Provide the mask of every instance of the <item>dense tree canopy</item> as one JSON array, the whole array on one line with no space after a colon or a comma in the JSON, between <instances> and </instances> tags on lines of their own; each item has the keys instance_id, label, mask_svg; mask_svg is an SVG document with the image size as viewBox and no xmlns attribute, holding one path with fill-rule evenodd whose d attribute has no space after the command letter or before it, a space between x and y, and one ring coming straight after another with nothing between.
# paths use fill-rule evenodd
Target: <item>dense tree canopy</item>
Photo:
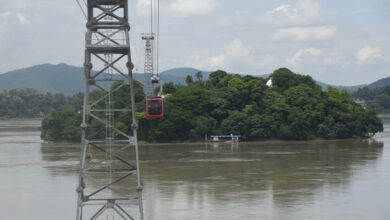
<instances>
[{"instance_id":1,"label":"dense tree canopy","mask_svg":"<svg viewBox=\"0 0 390 220\"><path fill-rule=\"evenodd\" d=\"M141 84L137 83L137 114L139 125L139 140L162 142L197 140L201 140L207 135L232 133L241 135L248 140L274 139L297 140L304 140L316 138L339 138L368 137L384 129L381 121L373 110L366 110L354 102L352 97L347 91L330 88L324 93L311 77L295 74L285 68L274 71L269 78L273 81L273 88L266 87L267 79L250 76L230 75L223 71L219 70L210 74L209 80L203 80L193 81L186 86L170 84L164 85L165 101L165 117L161 119L147 119L145 114L144 97ZM65 111L50 114L42 123L42 137L46 139L63 140L79 140L80 132L78 127L80 123L80 114ZM131 122L129 116L120 121L115 125L126 131L130 131ZM129 98L124 94L123 99ZM60 118L66 122L59 122ZM92 125L89 129L93 129Z\"/></svg>"},{"instance_id":2,"label":"dense tree canopy","mask_svg":"<svg viewBox=\"0 0 390 220\"><path fill-rule=\"evenodd\" d=\"M60 111L64 110L75 111L78 106L81 106L81 102L82 94L79 94L66 96L62 94L53 94L49 93L41 94L37 90L26 88L28 89L16 89L4 90L0 92L0 117L7 118L21 118L38 117L45 113L53 111Z\"/></svg>"}]
</instances>

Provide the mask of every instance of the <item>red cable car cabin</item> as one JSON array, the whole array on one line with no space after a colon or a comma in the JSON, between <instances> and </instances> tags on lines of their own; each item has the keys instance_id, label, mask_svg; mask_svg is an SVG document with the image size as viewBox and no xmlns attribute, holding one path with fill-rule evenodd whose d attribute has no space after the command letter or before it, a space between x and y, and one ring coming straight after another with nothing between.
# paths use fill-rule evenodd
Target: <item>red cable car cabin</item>
<instances>
[{"instance_id":1,"label":"red cable car cabin","mask_svg":"<svg viewBox=\"0 0 390 220\"><path fill-rule=\"evenodd\" d=\"M164 116L164 102L163 98L147 98L146 101L146 114L147 118L163 118Z\"/></svg>"}]
</instances>

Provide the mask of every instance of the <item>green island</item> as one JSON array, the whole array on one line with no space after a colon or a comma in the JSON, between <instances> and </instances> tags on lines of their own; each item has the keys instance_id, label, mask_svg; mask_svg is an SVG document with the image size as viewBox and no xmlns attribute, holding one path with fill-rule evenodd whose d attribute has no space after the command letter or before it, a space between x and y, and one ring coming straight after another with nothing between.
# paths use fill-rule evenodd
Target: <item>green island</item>
<instances>
[{"instance_id":1,"label":"green island","mask_svg":"<svg viewBox=\"0 0 390 220\"><path fill-rule=\"evenodd\" d=\"M251 76L230 75L220 70L211 73L208 80L202 80L202 74L197 74L194 80L190 75L186 80L187 86L170 83L164 84L165 104L165 117L161 119L147 119L145 111L145 96L142 83L138 81L135 82L135 88L137 107L137 118L139 125L139 139L143 141L156 142L199 141L210 135L217 134L239 134L246 140L268 140L272 139L291 140L306 140L320 138L326 139L359 138L367 138L383 130L383 125L375 110L366 109L362 106L354 102L353 96L346 91L330 87L327 91L323 91L310 76L296 74L285 68L281 68L273 72L268 79ZM79 101L74 102L73 108L65 108L61 110L54 110L47 114L42 123L41 136L44 140L57 141L79 141L81 133L80 129L82 104L81 96ZM131 133L131 119L129 115L121 113L115 116L118 122L114 125L123 131ZM129 99L129 92L122 88L118 99ZM92 123L88 129L95 131L102 129L98 123ZM92 103L101 91L92 91L90 99ZM273 84L270 88L266 84L271 77ZM113 104L117 107L121 107L121 100ZM113 84L113 89L119 85Z\"/></svg>"}]
</instances>

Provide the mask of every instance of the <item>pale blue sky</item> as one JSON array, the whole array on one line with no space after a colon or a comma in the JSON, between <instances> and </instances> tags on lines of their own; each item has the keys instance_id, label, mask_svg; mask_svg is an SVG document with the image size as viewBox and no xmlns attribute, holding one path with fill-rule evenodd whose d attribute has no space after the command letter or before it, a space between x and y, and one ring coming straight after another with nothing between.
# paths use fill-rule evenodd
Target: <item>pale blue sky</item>
<instances>
[{"instance_id":1,"label":"pale blue sky","mask_svg":"<svg viewBox=\"0 0 390 220\"><path fill-rule=\"evenodd\" d=\"M368 83L390 75L390 0L287 0L283 1L257 0L161 0L161 55L160 65L162 70L178 67L192 67L204 70L222 69L227 71L248 74L262 74L269 73L280 67L287 67L295 72L310 75L316 79L327 83L343 85L352 85ZM43 63L64 63L81 66L83 61L85 22L75 0L0 0L0 73L15 69ZM148 30L148 4L151 0L130 0L130 10L133 57L137 70L142 71L143 51L143 43L140 39L141 33Z\"/></svg>"}]
</instances>

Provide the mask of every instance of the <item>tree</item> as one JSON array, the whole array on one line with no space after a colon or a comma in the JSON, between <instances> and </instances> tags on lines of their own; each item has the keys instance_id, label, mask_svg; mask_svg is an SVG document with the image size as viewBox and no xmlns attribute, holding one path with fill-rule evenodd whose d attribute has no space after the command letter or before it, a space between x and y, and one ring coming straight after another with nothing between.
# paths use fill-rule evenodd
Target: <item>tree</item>
<instances>
[{"instance_id":1,"label":"tree","mask_svg":"<svg viewBox=\"0 0 390 220\"><path fill-rule=\"evenodd\" d=\"M196 74L196 77L198 81L202 81L203 76L202 72L198 71Z\"/></svg>"},{"instance_id":2,"label":"tree","mask_svg":"<svg viewBox=\"0 0 390 220\"><path fill-rule=\"evenodd\" d=\"M212 72L209 76L210 81L212 86L216 86L224 77L228 75L225 71L219 70L218 71Z\"/></svg>"},{"instance_id":3,"label":"tree","mask_svg":"<svg viewBox=\"0 0 390 220\"><path fill-rule=\"evenodd\" d=\"M192 76L188 75L186 78L186 80L185 80L187 84L188 85L193 83L193 79Z\"/></svg>"}]
</instances>

